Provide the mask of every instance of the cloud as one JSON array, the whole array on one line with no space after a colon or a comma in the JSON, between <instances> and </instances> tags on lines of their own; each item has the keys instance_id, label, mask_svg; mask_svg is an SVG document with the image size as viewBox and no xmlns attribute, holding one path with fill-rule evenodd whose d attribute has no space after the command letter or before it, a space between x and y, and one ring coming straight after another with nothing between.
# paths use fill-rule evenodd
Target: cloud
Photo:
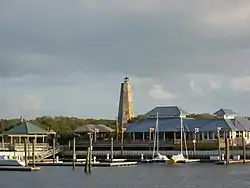
<instances>
[{"instance_id":1,"label":"cloud","mask_svg":"<svg viewBox=\"0 0 250 188\"><path fill-rule=\"evenodd\" d=\"M175 96L171 93L165 89L163 85L157 84L158 85L154 85L149 91L149 95L154 98L157 99L165 99L167 100L175 98Z\"/></svg>"},{"instance_id":2,"label":"cloud","mask_svg":"<svg viewBox=\"0 0 250 188\"><path fill-rule=\"evenodd\" d=\"M3 115L6 117L11 117L24 116L24 118L29 118L40 115L39 114L41 109L42 109L43 101L40 97L35 95L29 94L22 95L18 94L11 94L13 95L3 96L2 96L0 101L1 105L5 107Z\"/></svg>"},{"instance_id":3,"label":"cloud","mask_svg":"<svg viewBox=\"0 0 250 188\"><path fill-rule=\"evenodd\" d=\"M39 114L67 114L83 116L103 116L114 117L117 110L117 101L119 97L119 84L125 75L132 77L134 93L135 110L139 113L155 105L159 100L174 103L188 109L192 105L192 110L203 111L216 111L213 109L235 101L242 96L242 92L247 91L247 79L250 74L249 62L250 54L250 27L249 23L250 1L246 0L231 1L202 0L181 1L159 0L140 0L134 1L108 0L104 2L100 0L61 0L37 2L30 0L1 1L0 14L0 82L3 90L2 103L10 92L20 93L24 96L31 94L42 99ZM17 101L11 104L3 103L3 106L24 106ZM234 103L235 107L242 108L242 111L248 111L247 107ZM111 106L110 112L106 112L106 106ZM97 109L93 106L102 106ZM204 105L204 101L210 104ZM17 108L29 111L21 107Z\"/></svg>"},{"instance_id":4,"label":"cloud","mask_svg":"<svg viewBox=\"0 0 250 188\"><path fill-rule=\"evenodd\" d=\"M210 83L210 89L212 90L216 90L221 88L221 86L219 82L217 80L217 82L212 80Z\"/></svg>"},{"instance_id":5,"label":"cloud","mask_svg":"<svg viewBox=\"0 0 250 188\"><path fill-rule=\"evenodd\" d=\"M156 77L173 73L177 74L190 73L203 73L228 74L232 73L232 69L247 65L245 60L249 58L249 39L247 24L249 20L247 16L240 21L245 24L234 26L238 20L229 22L223 28L223 32L214 31L215 26L210 24L215 22L210 15L216 15L216 21L232 17L232 11L236 16L240 10L247 12L250 3L245 1L237 3L232 1L228 2L207 1L203 2L195 1L188 3L181 1L176 2L159 0L153 2L148 0L143 3L139 1L116 1L110 0L104 3L100 1L60 1L60 7L57 1L52 3L47 1L40 3L35 3L30 0L25 0L23 4L13 1L3 4L3 10L1 24L5 28L1 30L2 42L1 52L2 62L0 75L27 74L31 72L38 74L70 74L77 70L92 72L108 72L124 74L126 72L134 76L147 77ZM237 29L236 36L226 35L229 31L228 27ZM224 69L229 63L232 68ZM247 31L243 34L240 30ZM33 9L28 9L28 5Z\"/></svg>"},{"instance_id":6,"label":"cloud","mask_svg":"<svg viewBox=\"0 0 250 188\"><path fill-rule=\"evenodd\" d=\"M191 80L189 83L189 85L192 91L194 91L196 93L202 93L203 91L201 87L197 86L194 80Z\"/></svg>"},{"instance_id":7,"label":"cloud","mask_svg":"<svg viewBox=\"0 0 250 188\"><path fill-rule=\"evenodd\" d=\"M246 76L244 77L240 77L232 79L231 84L232 84L232 88L236 90L250 91L250 76Z\"/></svg>"}]
</instances>

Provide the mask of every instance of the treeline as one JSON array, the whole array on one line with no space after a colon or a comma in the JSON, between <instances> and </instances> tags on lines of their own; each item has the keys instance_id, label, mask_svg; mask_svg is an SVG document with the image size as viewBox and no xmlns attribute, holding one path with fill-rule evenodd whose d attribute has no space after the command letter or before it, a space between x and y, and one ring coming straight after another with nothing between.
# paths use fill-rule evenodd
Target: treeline
<instances>
[{"instance_id":1,"label":"treeline","mask_svg":"<svg viewBox=\"0 0 250 188\"><path fill-rule=\"evenodd\" d=\"M88 124L103 124L112 128L115 128L116 122L115 120L101 119L85 119L73 117L65 117L61 116L57 117L50 117L47 116L43 117L37 117L36 119L30 120L28 121L46 130L52 130L56 132L60 135L64 135L71 134L74 130L80 126ZM0 130L7 131L12 128L20 122L20 119L5 119L3 120L2 121L2 126L0 126Z\"/></svg>"},{"instance_id":2,"label":"treeline","mask_svg":"<svg viewBox=\"0 0 250 188\"><path fill-rule=\"evenodd\" d=\"M37 117L36 119L30 120L28 121L48 131L51 130L55 131L59 135L58 140L61 144L66 144L72 137L72 132L77 128L83 125L92 124L103 124L110 127L114 129L116 129L116 122L115 120L103 119L87 119L72 117L65 117L61 116L55 117L43 116L45 117ZM2 119L0 129L1 133L2 131L4 132L9 130L15 126L21 121L20 118L16 118L18 119Z\"/></svg>"}]
</instances>

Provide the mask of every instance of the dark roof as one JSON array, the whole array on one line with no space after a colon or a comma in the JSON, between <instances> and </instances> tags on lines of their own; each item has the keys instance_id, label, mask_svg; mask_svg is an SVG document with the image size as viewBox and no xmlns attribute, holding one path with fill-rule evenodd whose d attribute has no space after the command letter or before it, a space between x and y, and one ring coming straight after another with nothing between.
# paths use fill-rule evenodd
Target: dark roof
<instances>
[{"instance_id":1,"label":"dark roof","mask_svg":"<svg viewBox=\"0 0 250 188\"><path fill-rule=\"evenodd\" d=\"M230 109L224 109L222 108L217 111L213 113L218 116L231 115L237 115L237 113Z\"/></svg>"},{"instance_id":2,"label":"dark roof","mask_svg":"<svg viewBox=\"0 0 250 188\"><path fill-rule=\"evenodd\" d=\"M163 106L161 107L156 107L150 111L146 113L146 116L151 117L156 117L157 115L157 111L158 113L159 118L162 117L173 117L180 116L182 114L188 114L187 112L177 106Z\"/></svg>"},{"instance_id":3,"label":"dark roof","mask_svg":"<svg viewBox=\"0 0 250 188\"><path fill-rule=\"evenodd\" d=\"M88 124L77 128L77 129L72 132L77 133L94 133L98 128L99 132L105 133L110 132L114 132L114 129L111 128L105 125L100 124L94 125L96 124Z\"/></svg>"},{"instance_id":4,"label":"dark roof","mask_svg":"<svg viewBox=\"0 0 250 188\"><path fill-rule=\"evenodd\" d=\"M19 123L11 129L10 130L5 133L7 134L45 134L49 133L45 130L29 122L21 122Z\"/></svg>"},{"instance_id":5,"label":"dark roof","mask_svg":"<svg viewBox=\"0 0 250 188\"><path fill-rule=\"evenodd\" d=\"M250 121L244 118L237 117L235 120L215 118L211 119L199 119L187 118L183 118L183 124L185 131L192 132L194 132L195 128L199 128L201 132L202 131L209 132L209 131L213 131L213 132L217 131L217 127L221 127L222 129L229 130L239 130L237 131L246 130L250 130ZM159 125L158 123L159 132L178 132L180 131L181 119L178 117L175 117L171 118L163 118L159 119ZM156 119L151 118L141 122L128 124L127 127L126 132L149 132L149 128L154 128L156 123Z\"/></svg>"},{"instance_id":6,"label":"dark roof","mask_svg":"<svg viewBox=\"0 0 250 188\"><path fill-rule=\"evenodd\" d=\"M244 117L234 117L236 118L228 121L231 121L232 127L232 129L241 131L245 131L245 130L249 131L250 129L250 121Z\"/></svg>"}]
</instances>

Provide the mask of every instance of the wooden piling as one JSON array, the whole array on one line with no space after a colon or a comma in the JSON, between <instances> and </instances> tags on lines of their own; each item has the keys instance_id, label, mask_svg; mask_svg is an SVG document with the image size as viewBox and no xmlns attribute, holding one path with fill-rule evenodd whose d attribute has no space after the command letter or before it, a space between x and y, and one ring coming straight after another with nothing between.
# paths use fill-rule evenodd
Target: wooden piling
<instances>
[{"instance_id":1,"label":"wooden piling","mask_svg":"<svg viewBox=\"0 0 250 188\"><path fill-rule=\"evenodd\" d=\"M14 138L13 141L13 146L14 154L14 158L16 155L16 143Z\"/></svg>"},{"instance_id":2,"label":"wooden piling","mask_svg":"<svg viewBox=\"0 0 250 188\"><path fill-rule=\"evenodd\" d=\"M35 139L33 139L32 148L32 156L33 168L35 168Z\"/></svg>"},{"instance_id":3,"label":"wooden piling","mask_svg":"<svg viewBox=\"0 0 250 188\"><path fill-rule=\"evenodd\" d=\"M55 163L55 135L53 135L53 163Z\"/></svg>"},{"instance_id":4,"label":"wooden piling","mask_svg":"<svg viewBox=\"0 0 250 188\"><path fill-rule=\"evenodd\" d=\"M75 168L76 157L75 146L75 135L73 138L73 171Z\"/></svg>"},{"instance_id":5,"label":"wooden piling","mask_svg":"<svg viewBox=\"0 0 250 188\"><path fill-rule=\"evenodd\" d=\"M221 154L220 141L220 134L218 130L218 153L220 161L221 161Z\"/></svg>"},{"instance_id":6,"label":"wooden piling","mask_svg":"<svg viewBox=\"0 0 250 188\"><path fill-rule=\"evenodd\" d=\"M30 143L28 139L27 142L27 158L30 159L31 157L30 152L31 154L30 149Z\"/></svg>"},{"instance_id":7,"label":"wooden piling","mask_svg":"<svg viewBox=\"0 0 250 188\"><path fill-rule=\"evenodd\" d=\"M246 164L246 146L245 142L244 135L242 136L242 140L243 154L243 163Z\"/></svg>"},{"instance_id":8,"label":"wooden piling","mask_svg":"<svg viewBox=\"0 0 250 188\"><path fill-rule=\"evenodd\" d=\"M194 151L193 156L196 157L196 140L193 140L193 149Z\"/></svg>"},{"instance_id":9,"label":"wooden piling","mask_svg":"<svg viewBox=\"0 0 250 188\"><path fill-rule=\"evenodd\" d=\"M88 146L87 152L85 166L85 173L88 173L89 171L89 157L90 159L89 155L90 149Z\"/></svg>"},{"instance_id":10,"label":"wooden piling","mask_svg":"<svg viewBox=\"0 0 250 188\"><path fill-rule=\"evenodd\" d=\"M91 156L92 151L91 153L91 148L89 148L89 153L88 158L89 156L88 163L88 172L91 173L92 169L92 156L91 158L92 154Z\"/></svg>"},{"instance_id":11,"label":"wooden piling","mask_svg":"<svg viewBox=\"0 0 250 188\"><path fill-rule=\"evenodd\" d=\"M111 137L111 164L113 161L113 137Z\"/></svg>"},{"instance_id":12,"label":"wooden piling","mask_svg":"<svg viewBox=\"0 0 250 188\"><path fill-rule=\"evenodd\" d=\"M29 166L28 165L27 158L27 139L25 139L24 142L24 150L25 158L24 156L25 162L25 167Z\"/></svg>"},{"instance_id":13,"label":"wooden piling","mask_svg":"<svg viewBox=\"0 0 250 188\"><path fill-rule=\"evenodd\" d=\"M92 169L92 157L93 143L92 144L93 140L93 136L94 135L90 134L90 141L89 154L89 161L88 159L89 163L88 165L89 165L88 171L89 170L90 173Z\"/></svg>"},{"instance_id":14,"label":"wooden piling","mask_svg":"<svg viewBox=\"0 0 250 188\"><path fill-rule=\"evenodd\" d=\"M226 164L228 165L229 164L230 156L230 149L229 145L230 147L229 143L229 139L227 137L225 140L225 146L226 150L225 148L226 154Z\"/></svg>"}]
</instances>

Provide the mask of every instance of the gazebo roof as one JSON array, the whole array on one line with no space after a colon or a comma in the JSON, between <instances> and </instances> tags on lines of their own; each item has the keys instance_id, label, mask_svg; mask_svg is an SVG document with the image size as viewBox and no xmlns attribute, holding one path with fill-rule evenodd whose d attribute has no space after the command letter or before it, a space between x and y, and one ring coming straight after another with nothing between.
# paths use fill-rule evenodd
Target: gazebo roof
<instances>
[{"instance_id":1,"label":"gazebo roof","mask_svg":"<svg viewBox=\"0 0 250 188\"><path fill-rule=\"evenodd\" d=\"M77 133L93 133L97 131L103 133L112 132L116 131L115 130L105 125L100 124L94 125L96 124L86 124L88 125L84 125L80 127L79 127L72 132Z\"/></svg>"},{"instance_id":2,"label":"gazebo roof","mask_svg":"<svg viewBox=\"0 0 250 188\"><path fill-rule=\"evenodd\" d=\"M32 123L28 122L21 122L19 123L14 127L6 132L6 134L14 134L18 135L23 134L45 134L49 133L45 130Z\"/></svg>"}]
</instances>

